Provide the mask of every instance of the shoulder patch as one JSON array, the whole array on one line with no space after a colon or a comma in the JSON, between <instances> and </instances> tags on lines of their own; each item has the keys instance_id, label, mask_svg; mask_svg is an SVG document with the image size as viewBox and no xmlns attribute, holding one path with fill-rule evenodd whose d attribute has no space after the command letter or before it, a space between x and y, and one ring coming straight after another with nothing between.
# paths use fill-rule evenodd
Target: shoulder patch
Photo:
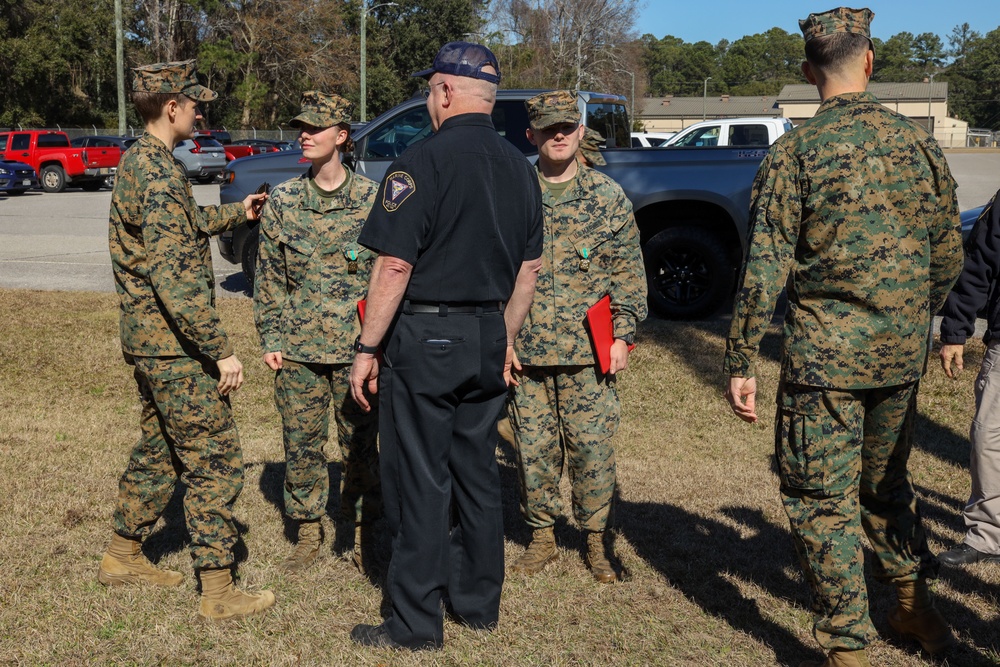
<instances>
[{"instance_id":1,"label":"shoulder patch","mask_svg":"<svg viewBox=\"0 0 1000 667\"><path fill-rule=\"evenodd\" d=\"M383 206L387 211L392 212L398 209L407 198L414 193L416 188L414 180L407 172L398 171L392 173L387 177L383 202Z\"/></svg>"}]
</instances>

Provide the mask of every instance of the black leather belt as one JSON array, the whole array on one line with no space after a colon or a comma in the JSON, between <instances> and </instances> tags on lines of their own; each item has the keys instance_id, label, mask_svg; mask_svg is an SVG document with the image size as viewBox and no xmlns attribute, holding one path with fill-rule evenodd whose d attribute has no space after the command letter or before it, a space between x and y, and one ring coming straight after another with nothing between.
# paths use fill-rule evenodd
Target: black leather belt
<instances>
[{"instance_id":1,"label":"black leather belt","mask_svg":"<svg viewBox=\"0 0 1000 667\"><path fill-rule=\"evenodd\" d=\"M493 301L489 302L464 302L436 303L405 300L403 306L403 312L410 314L436 314L442 317L446 317L450 314L478 314L504 312L504 302Z\"/></svg>"}]
</instances>

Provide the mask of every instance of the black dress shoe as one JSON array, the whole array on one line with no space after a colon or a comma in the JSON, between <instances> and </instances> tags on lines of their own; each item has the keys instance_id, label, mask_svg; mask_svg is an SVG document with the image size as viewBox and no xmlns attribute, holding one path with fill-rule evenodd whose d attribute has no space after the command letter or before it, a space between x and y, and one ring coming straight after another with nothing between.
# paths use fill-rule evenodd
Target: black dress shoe
<instances>
[{"instance_id":1,"label":"black dress shoe","mask_svg":"<svg viewBox=\"0 0 1000 667\"><path fill-rule=\"evenodd\" d=\"M350 634L352 640L359 645L376 648L383 648L404 649L412 651L441 649L441 644L430 640L410 645L405 645L393 640L383 625L374 626L369 624L358 624L352 630Z\"/></svg>"},{"instance_id":2,"label":"black dress shoe","mask_svg":"<svg viewBox=\"0 0 1000 667\"><path fill-rule=\"evenodd\" d=\"M944 564L950 566L958 566L981 562L1000 562L1000 555L993 555L981 552L970 546L963 543L952 549L943 553L939 554L938 558Z\"/></svg>"}]
</instances>

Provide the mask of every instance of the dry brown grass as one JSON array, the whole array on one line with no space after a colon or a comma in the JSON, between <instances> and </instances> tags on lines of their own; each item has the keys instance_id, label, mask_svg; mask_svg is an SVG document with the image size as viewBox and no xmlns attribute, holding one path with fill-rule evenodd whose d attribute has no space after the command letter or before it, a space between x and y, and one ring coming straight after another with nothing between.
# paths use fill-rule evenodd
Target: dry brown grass
<instances>
[{"instance_id":1,"label":"dry brown grass","mask_svg":"<svg viewBox=\"0 0 1000 667\"><path fill-rule=\"evenodd\" d=\"M625 411L617 446L621 485L617 547L633 577L621 586L594 585L581 563L579 537L571 522L557 526L562 558L533 579L510 576L505 587L500 630L486 636L446 623L446 649L436 654L412 655L354 649L346 635L355 622L377 622L382 598L379 588L331 553L301 577L287 576L274 567L289 550L280 511L281 452L279 422L271 400L270 375L259 361L248 300L224 300L220 307L250 379L234 400L247 463L247 483L237 507L249 556L240 568L246 586L274 588L279 605L265 616L214 628L197 622L194 578L178 589L104 588L96 582L96 568L107 542L117 480L138 430L133 381L119 354L115 296L1 290L0 399L0 663L39 665L319 665L792 665L820 653L811 637L806 592L795 562L771 464L771 414L751 428L732 417L720 394L724 323L647 322L630 370L620 379ZM963 534L959 510L968 492L966 431L972 413L971 384L982 346L971 345L964 377L953 383L933 368L921 389L920 443L911 463L934 548L947 547ZM963 642L949 665L984 665L1000 663L1000 568L990 565L945 572L936 589ZM181 516L174 506L145 549L164 564L191 575ZM509 559L523 550L529 535L519 519L511 451L501 446ZM883 639L872 646L873 665L930 665L907 645ZM761 376L763 413L769 413L776 382L776 335L768 337ZM890 590L871 582L875 624L885 637Z\"/></svg>"}]
</instances>

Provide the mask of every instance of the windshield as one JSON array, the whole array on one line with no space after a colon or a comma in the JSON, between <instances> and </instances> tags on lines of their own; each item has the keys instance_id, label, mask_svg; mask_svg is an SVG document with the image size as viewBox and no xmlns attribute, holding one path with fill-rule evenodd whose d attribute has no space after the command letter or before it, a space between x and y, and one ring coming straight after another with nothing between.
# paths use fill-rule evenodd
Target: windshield
<instances>
[{"instance_id":1,"label":"windshield","mask_svg":"<svg viewBox=\"0 0 1000 667\"><path fill-rule=\"evenodd\" d=\"M620 147L631 147L631 132L629 126L626 108L622 104L610 103L587 103L587 120L586 125L599 132L605 139L605 144L607 148Z\"/></svg>"}]
</instances>

